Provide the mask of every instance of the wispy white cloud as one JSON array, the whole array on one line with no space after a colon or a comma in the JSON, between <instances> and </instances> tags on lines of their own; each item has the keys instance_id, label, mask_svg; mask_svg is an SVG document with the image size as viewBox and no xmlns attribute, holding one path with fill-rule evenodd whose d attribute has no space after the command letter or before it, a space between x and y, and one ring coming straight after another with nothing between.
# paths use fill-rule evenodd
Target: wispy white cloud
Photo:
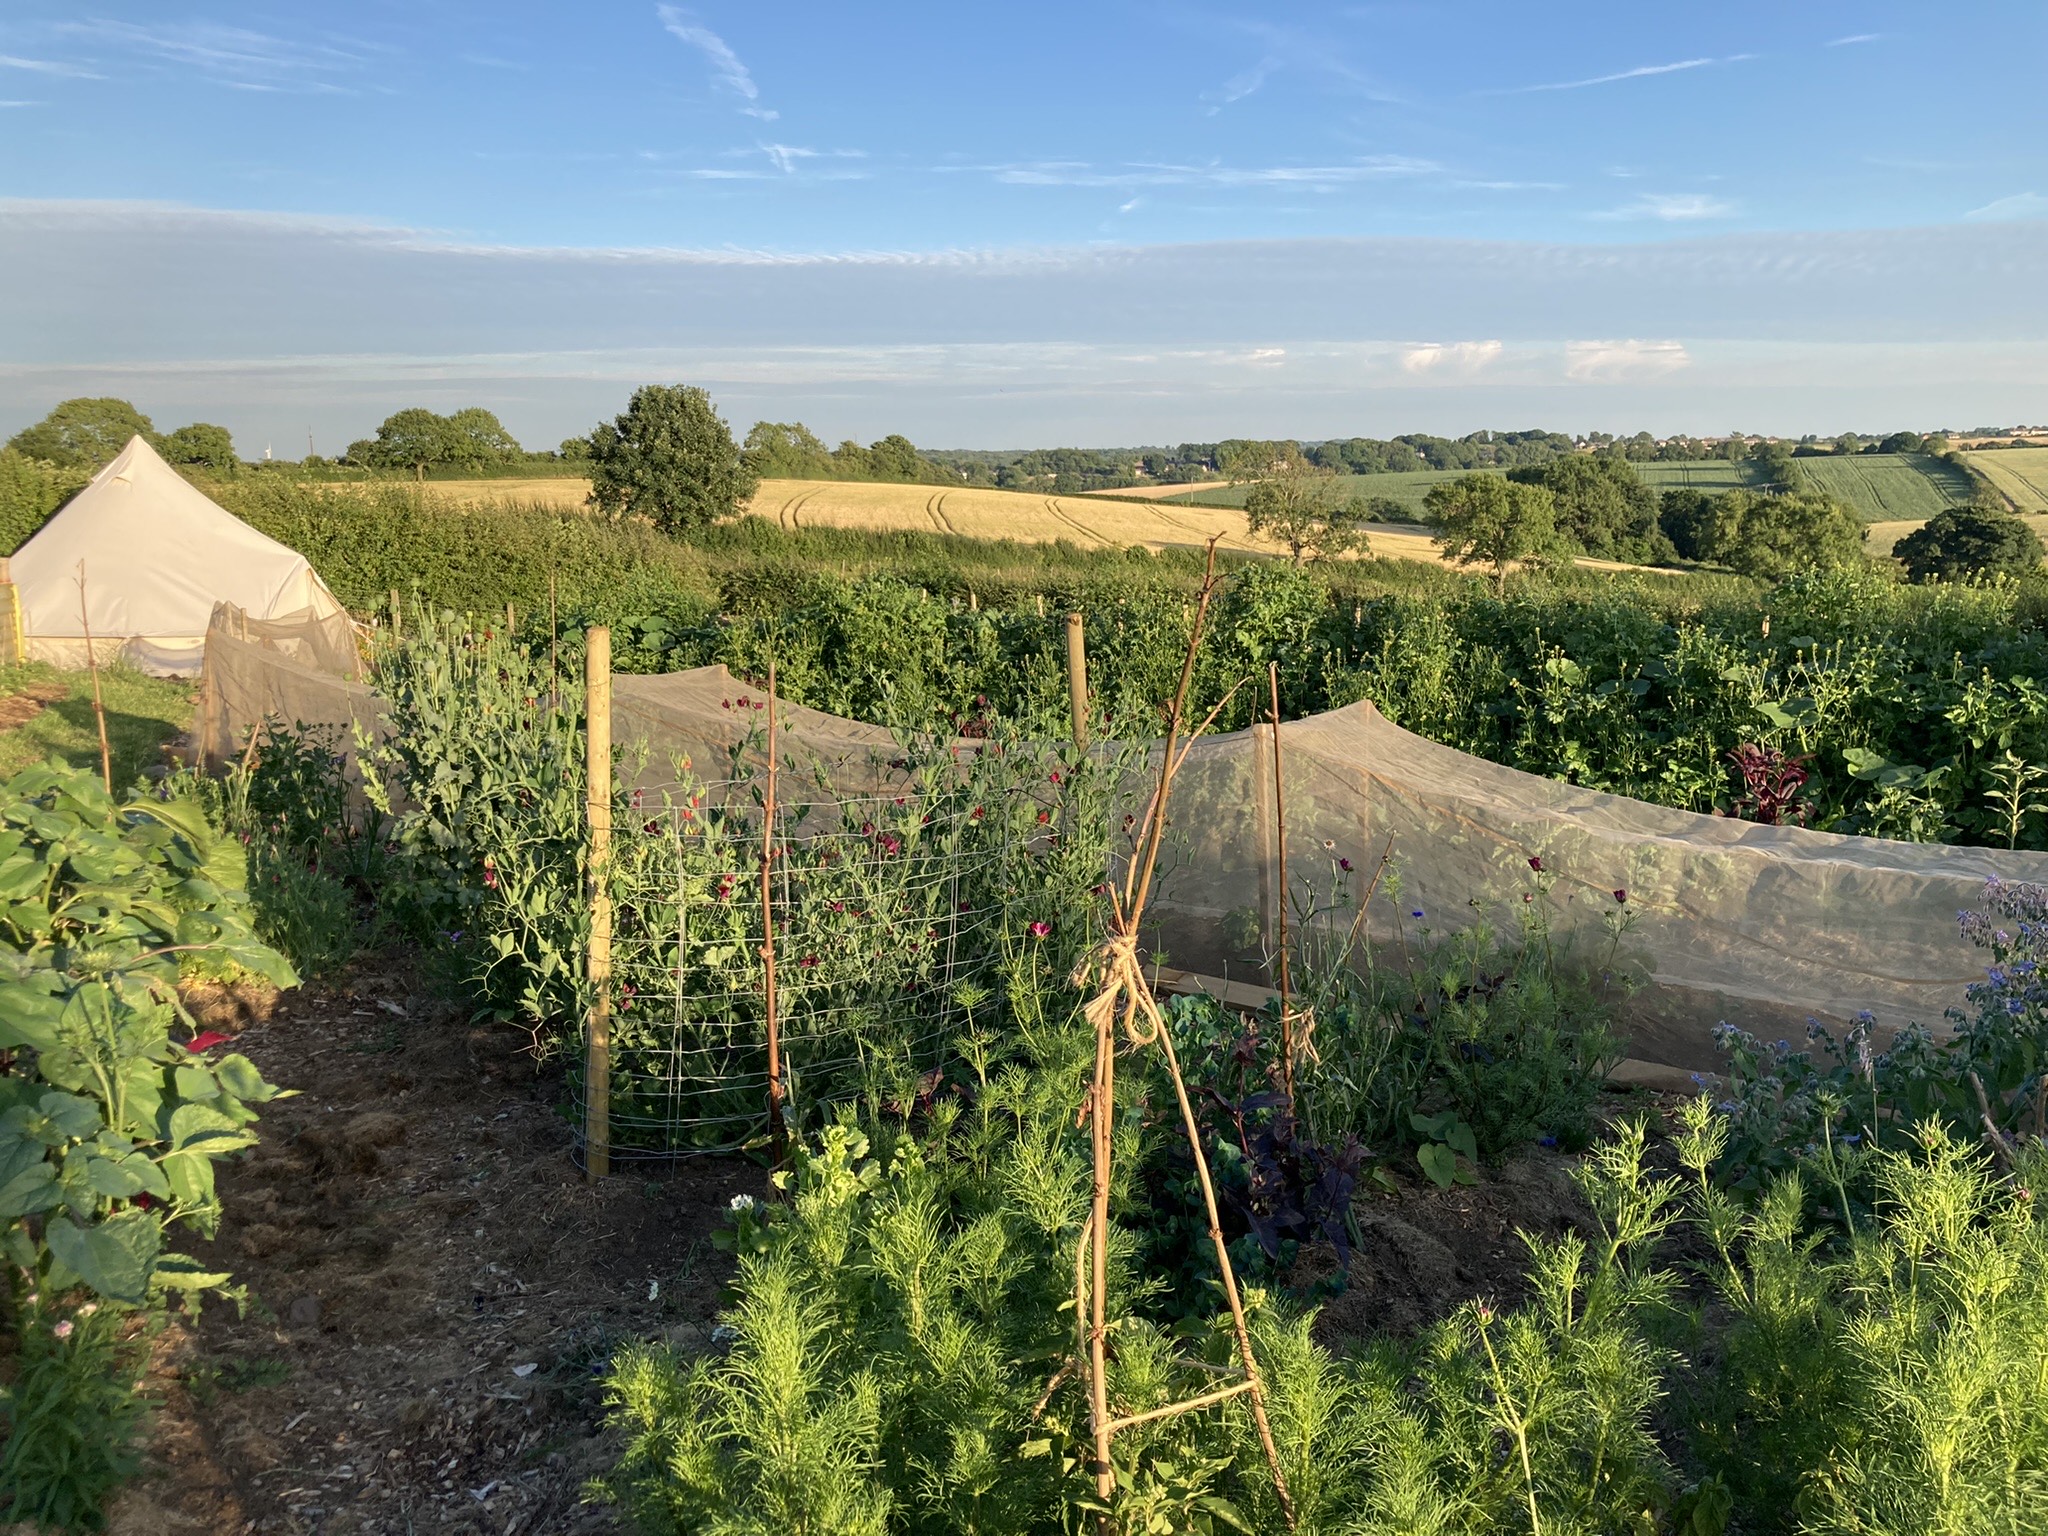
<instances>
[{"instance_id":1,"label":"wispy white cloud","mask_svg":"<svg viewBox=\"0 0 2048 1536\"><path fill-rule=\"evenodd\" d=\"M1403 370L1412 375L1466 379L1478 374L1499 360L1505 351L1503 341L1496 339L1450 343L1425 343L1409 346L1402 352L1400 362Z\"/></svg>"},{"instance_id":2,"label":"wispy white cloud","mask_svg":"<svg viewBox=\"0 0 2048 1536\"><path fill-rule=\"evenodd\" d=\"M2008 221L2048 219L2048 197L2032 190L2000 198L1965 213L1962 217L1974 221Z\"/></svg>"},{"instance_id":3,"label":"wispy white cloud","mask_svg":"<svg viewBox=\"0 0 2048 1536\"><path fill-rule=\"evenodd\" d=\"M1329 186L1381 179L1430 175L1442 169L1436 162L1406 156L1382 155L1323 165L1245 167L1211 163L1202 165L1147 162L1136 162L1113 166L1098 166L1088 162L1044 161L941 168L985 172L1005 183L1017 185L1128 188L1168 186L1202 186L1224 188L1272 186Z\"/></svg>"},{"instance_id":4,"label":"wispy white cloud","mask_svg":"<svg viewBox=\"0 0 2048 1536\"><path fill-rule=\"evenodd\" d=\"M0 67L60 77L100 80L107 77L82 66L61 61L0 54Z\"/></svg>"},{"instance_id":5,"label":"wispy white cloud","mask_svg":"<svg viewBox=\"0 0 2048 1536\"><path fill-rule=\"evenodd\" d=\"M245 28L201 22L150 25L98 18L56 24L55 31L145 60L175 65L195 72L214 83L246 90L331 94L349 89L330 78L359 70L365 61L361 52L329 41L300 42Z\"/></svg>"},{"instance_id":6,"label":"wispy white cloud","mask_svg":"<svg viewBox=\"0 0 2048 1536\"><path fill-rule=\"evenodd\" d=\"M1585 340L1568 342L1565 349L1565 377L1577 382L1598 383L1628 382L1658 378L1689 366L1691 359L1684 345L1677 341L1624 340Z\"/></svg>"},{"instance_id":7,"label":"wispy white cloud","mask_svg":"<svg viewBox=\"0 0 2048 1536\"><path fill-rule=\"evenodd\" d=\"M1728 217L1736 213L1736 206L1729 201L1704 194L1647 194L1619 207L1595 212L1589 217L1609 221L1657 220L1667 222L1691 222Z\"/></svg>"},{"instance_id":8,"label":"wispy white cloud","mask_svg":"<svg viewBox=\"0 0 2048 1536\"><path fill-rule=\"evenodd\" d=\"M1464 189L1510 191L1533 190L1566 190L1567 183L1548 181L1495 180L1462 179L1450 183L1452 187Z\"/></svg>"},{"instance_id":9,"label":"wispy white cloud","mask_svg":"<svg viewBox=\"0 0 2048 1536\"><path fill-rule=\"evenodd\" d=\"M741 113L765 121L778 120L779 112L759 105L759 89L749 70L729 45L716 33L703 25L689 12L677 6L665 3L657 5L656 13L665 31L702 53L720 84L742 99Z\"/></svg>"},{"instance_id":10,"label":"wispy white cloud","mask_svg":"<svg viewBox=\"0 0 2048 1536\"><path fill-rule=\"evenodd\" d=\"M1202 98L1208 105L1208 115L1215 116L1226 106L1241 100L1257 92L1280 65L1280 60L1268 55L1251 68L1233 77L1213 92L1204 93Z\"/></svg>"},{"instance_id":11,"label":"wispy white cloud","mask_svg":"<svg viewBox=\"0 0 2048 1536\"><path fill-rule=\"evenodd\" d=\"M1831 48L1871 43L1882 39L1886 35L1881 33L1859 33L1832 39L1824 45Z\"/></svg>"},{"instance_id":12,"label":"wispy white cloud","mask_svg":"<svg viewBox=\"0 0 2048 1536\"><path fill-rule=\"evenodd\" d=\"M25 108L44 104L37 101L21 99L11 99L9 100L0 100L0 109Z\"/></svg>"},{"instance_id":13,"label":"wispy white cloud","mask_svg":"<svg viewBox=\"0 0 2048 1536\"><path fill-rule=\"evenodd\" d=\"M530 66L526 63L486 54L463 53L460 57L461 62L477 67L518 72L530 72Z\"/></svg>"},{"instance_id":14,"label":"wispy white cloud","mask_svg":"<svg viewBox=\"0 0 2048 1536\"><path fill-rule=\"evenodd\" d=\"M1642 66L1586 78L1480 91L1479 95L1510 95L1566 91L1747 61L1757 57L1749 52L1719 57L1702 57L1660 64Z\"/></svg>"}]
</instances>

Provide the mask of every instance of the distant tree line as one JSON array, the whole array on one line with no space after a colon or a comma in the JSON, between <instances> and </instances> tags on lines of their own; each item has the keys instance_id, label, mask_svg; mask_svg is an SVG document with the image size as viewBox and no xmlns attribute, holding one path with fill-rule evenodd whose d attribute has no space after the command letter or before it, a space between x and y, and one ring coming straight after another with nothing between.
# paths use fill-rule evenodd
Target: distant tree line
<instances>
[{"instance_id":1,"label":"distant tree line","mask_svg":"<svg viewBox=\"0 0 2048 1536\"><path fill-rule=\"evenodd\" d=\"M1796 569L1861 561L1864 529L1850 510L1809 482L1798 460L1818 454L1947 452L1947 439L1902 431L1867 440L1853 433L1796 443L1731 434L1721 442L1522 431L1301 441L1242 439L1133 450L922 451L900 434L830 448L802 422L757 422L739 443L704 389L676 385L639 388L622 414L551 451L527 452L489 409L401 409L345 452L344 464L423 478L430 472L485 473L543 461L588 466L592 505L603 515L641 517L672 534L741 513L763 477L993 486L1064 493L1149 479L1176 483L1218 476L1251 485L1245 505L1251 527L1282 542L1296 562L1367 550L1369 524L1413 517L1393 499L1343 491L1337 478L1430 469L1465 472L1430 489L1424 511L1452 559L1492 567L1498 578L1514 563L1588 556L1638 564L1702 563L1770 580ZM161 434L129 401L99 397L65 401L0 448L0 532L13 548L133 436L141 436L173 463L225 476L241 467L228 431L202 421ZM1900 543L1895 554L1916 581L2031 571L2043 558L2039 539L2001 503L1970 466L1979 504L1946 511ZM1712 452L1752 462L1758 485L1716 494L1683 488L1656 494L1633 465Z\"/></svg>"}]
</instances>

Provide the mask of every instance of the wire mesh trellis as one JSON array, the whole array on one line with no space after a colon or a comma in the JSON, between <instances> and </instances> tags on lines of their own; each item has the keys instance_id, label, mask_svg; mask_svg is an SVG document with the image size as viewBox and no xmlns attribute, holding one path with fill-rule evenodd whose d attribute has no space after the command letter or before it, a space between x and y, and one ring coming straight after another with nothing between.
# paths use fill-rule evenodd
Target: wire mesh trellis
<instances>
[{"instance_id":1,"label":"wire mesh trellis","mask_svg":"<svg viewBox=\"0 0 2048 1536\"><path fill-rule=\"evenodd\" d=\"M872 795L835 796L824 773L783 775L800 793L777 796L768 908L773 917L782 1070L791 1125L816 1124L832 1104L858 1098L906 1109L930 1092L953 1044L976 1028L1020 968L1049 965L1093 918L1091 904L1072 898L1105 876L1099 839L1065 840L1061 821L1079 817L1057 753L1019 750L1006 756L955 746L922 762L898 760L892 786ZM768 1076L760 872L765 794L760 778L701 780L683 776L621 795L609 881L613 897L610 1142L613 1160L741 1150L766 1139Z\"/></svg>"}]
</instances>

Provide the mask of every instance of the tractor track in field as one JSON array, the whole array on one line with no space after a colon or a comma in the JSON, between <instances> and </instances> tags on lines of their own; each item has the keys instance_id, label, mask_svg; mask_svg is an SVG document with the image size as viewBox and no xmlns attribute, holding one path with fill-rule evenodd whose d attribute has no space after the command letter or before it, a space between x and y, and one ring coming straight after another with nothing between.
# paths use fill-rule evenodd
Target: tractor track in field
<instances>
[{"instance_id":1,"label":"tractor track in field","mask_svg":"<svg viewBox=\"0 0 2048 1536\"><path fill-rule=\"evenodd\" d=\"M949 493L945 491L937 491L928 499L925 511L940 534L957 535L959 531L944 511L944 502Z\"/></svg>"},{"instance_id":2,"label":"tractor track in field","mask_svg":"<svg viewBox=\"0 0 2048 1536\"><path fill-rule=\"evenodd\" d=\"M1044 504L1047 510L1054 519L1103 547L1111 547L1113 541L1064 511L1058 504L1057 498L1047 497Z\"/></svg>"},{"instance_id":3,"label":"tractor track in field","mask_svg":"<svg viewBox=\"0 0 2048 1536\"><path fill-rule=\"evenodd\" d=\"M778 519L784 527L793 530L801 529L802 525L798 517L800 510L819 495L826 487L822 485L816 489L804 492L786 502L778 510Z\"/></svg>"}]
</instances>

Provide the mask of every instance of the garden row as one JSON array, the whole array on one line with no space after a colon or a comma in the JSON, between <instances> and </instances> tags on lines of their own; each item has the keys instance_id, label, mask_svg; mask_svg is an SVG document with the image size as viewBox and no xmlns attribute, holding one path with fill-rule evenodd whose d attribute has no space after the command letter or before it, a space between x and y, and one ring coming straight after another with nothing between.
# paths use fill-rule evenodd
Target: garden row
<instances>
[{"instance_id":1,"label":"garden row","mask_svg":"<svg viewBox=\"0 0 2048 1536\"><path fill-rule=\"evenodd\" d=\"M1612 978L1549 943L1542 871L1529 898L1456 942L1378 959L1348 947L1341 919L1296 933L1295 1003L1316 1031L1286 1079L1283 1021L1190 999L1168 1011L1247 1309L1292 1517L1304 1531L2023 1529L2023 1491L2048 1471L2043 1227L2034 1213L2048 993L2037 980L2048 894L2000 889L1970 929L1996 962L1954 1028L1875 1051L1862 1031L1797 1052L1728 1037L1738 1086L1719 1111L1696 1103L1673 1130L1683 1178L1649 1172L1641 1132L1602 1129ZM621 791L612 896L627 962L607 987L624 1061L719 1036L719 1080L753 1094L764 1048L761 912L782 913L775 940L837 921L826 949L786 948L785 1026L853 1043L849 1067L797 1084L782 1201L734 1211L735 1301L714 1354L629 1347L608 1377L628 1452L600 1490L654 1531L1068 1532L1102 1512L1118 1531L1279 1530L1287 1518L1245 1398L1152 1419L1168 1402L1211 1391L1233 1347L1192 1155L1156 1052L1135 1050L1098 1113L1116 1151L1105 1255L1108 1409L1124 1418L1106 1512L1088 1450L1091 1405L1073 1369L1076 1244L1091 1198L1086 1098L1095 1038L1069 974L1100 950L1106 917L1098 885L1136 814L1123 765L1039 746L999 719L966 761L905 738L901 806L837 809L828 837L790 838L762 900L759 783L708 764L653 803ZM210 1219L209 1155L244 1145L262 1080L203 1037L183 1043L166 985L178 969L228 964L321 972L367 941L414 940L473 1008L531 1028L541 1049L574 1055L591 1001L579 690L551 647L419 612L373 658L397 730L386 746L360 742L368 807L350 801L334 748L279 723L224 787L183 781L118 804L77 776L24 777L7 788L8 958L49 1002L8 1012L11 1308L19 1348L4 1485L18 1512L76 1518L118 1463L124 1326L105 1320L179 1284L218 1286L158 1254L164 1225ZM1311 1248L1345 1257L1363 1192L1420 1179L1469 1181L1538 1139L1584 1148L1588 1233L1534 1242L1526 1304L1476 1302L1430 1332L1340 1356L1319 1342L1293 1262ZM968 965L937 971L910 952L960 908L974 912ZM75 1261L131 1234L149 1250L140 1276ZM1384 876L1345 899L1399 902ZM1699 1268L1671 1267L1681 1223ZM737 1112L765 1133L765 1094Z\"/></svg>"}]
</instances>

